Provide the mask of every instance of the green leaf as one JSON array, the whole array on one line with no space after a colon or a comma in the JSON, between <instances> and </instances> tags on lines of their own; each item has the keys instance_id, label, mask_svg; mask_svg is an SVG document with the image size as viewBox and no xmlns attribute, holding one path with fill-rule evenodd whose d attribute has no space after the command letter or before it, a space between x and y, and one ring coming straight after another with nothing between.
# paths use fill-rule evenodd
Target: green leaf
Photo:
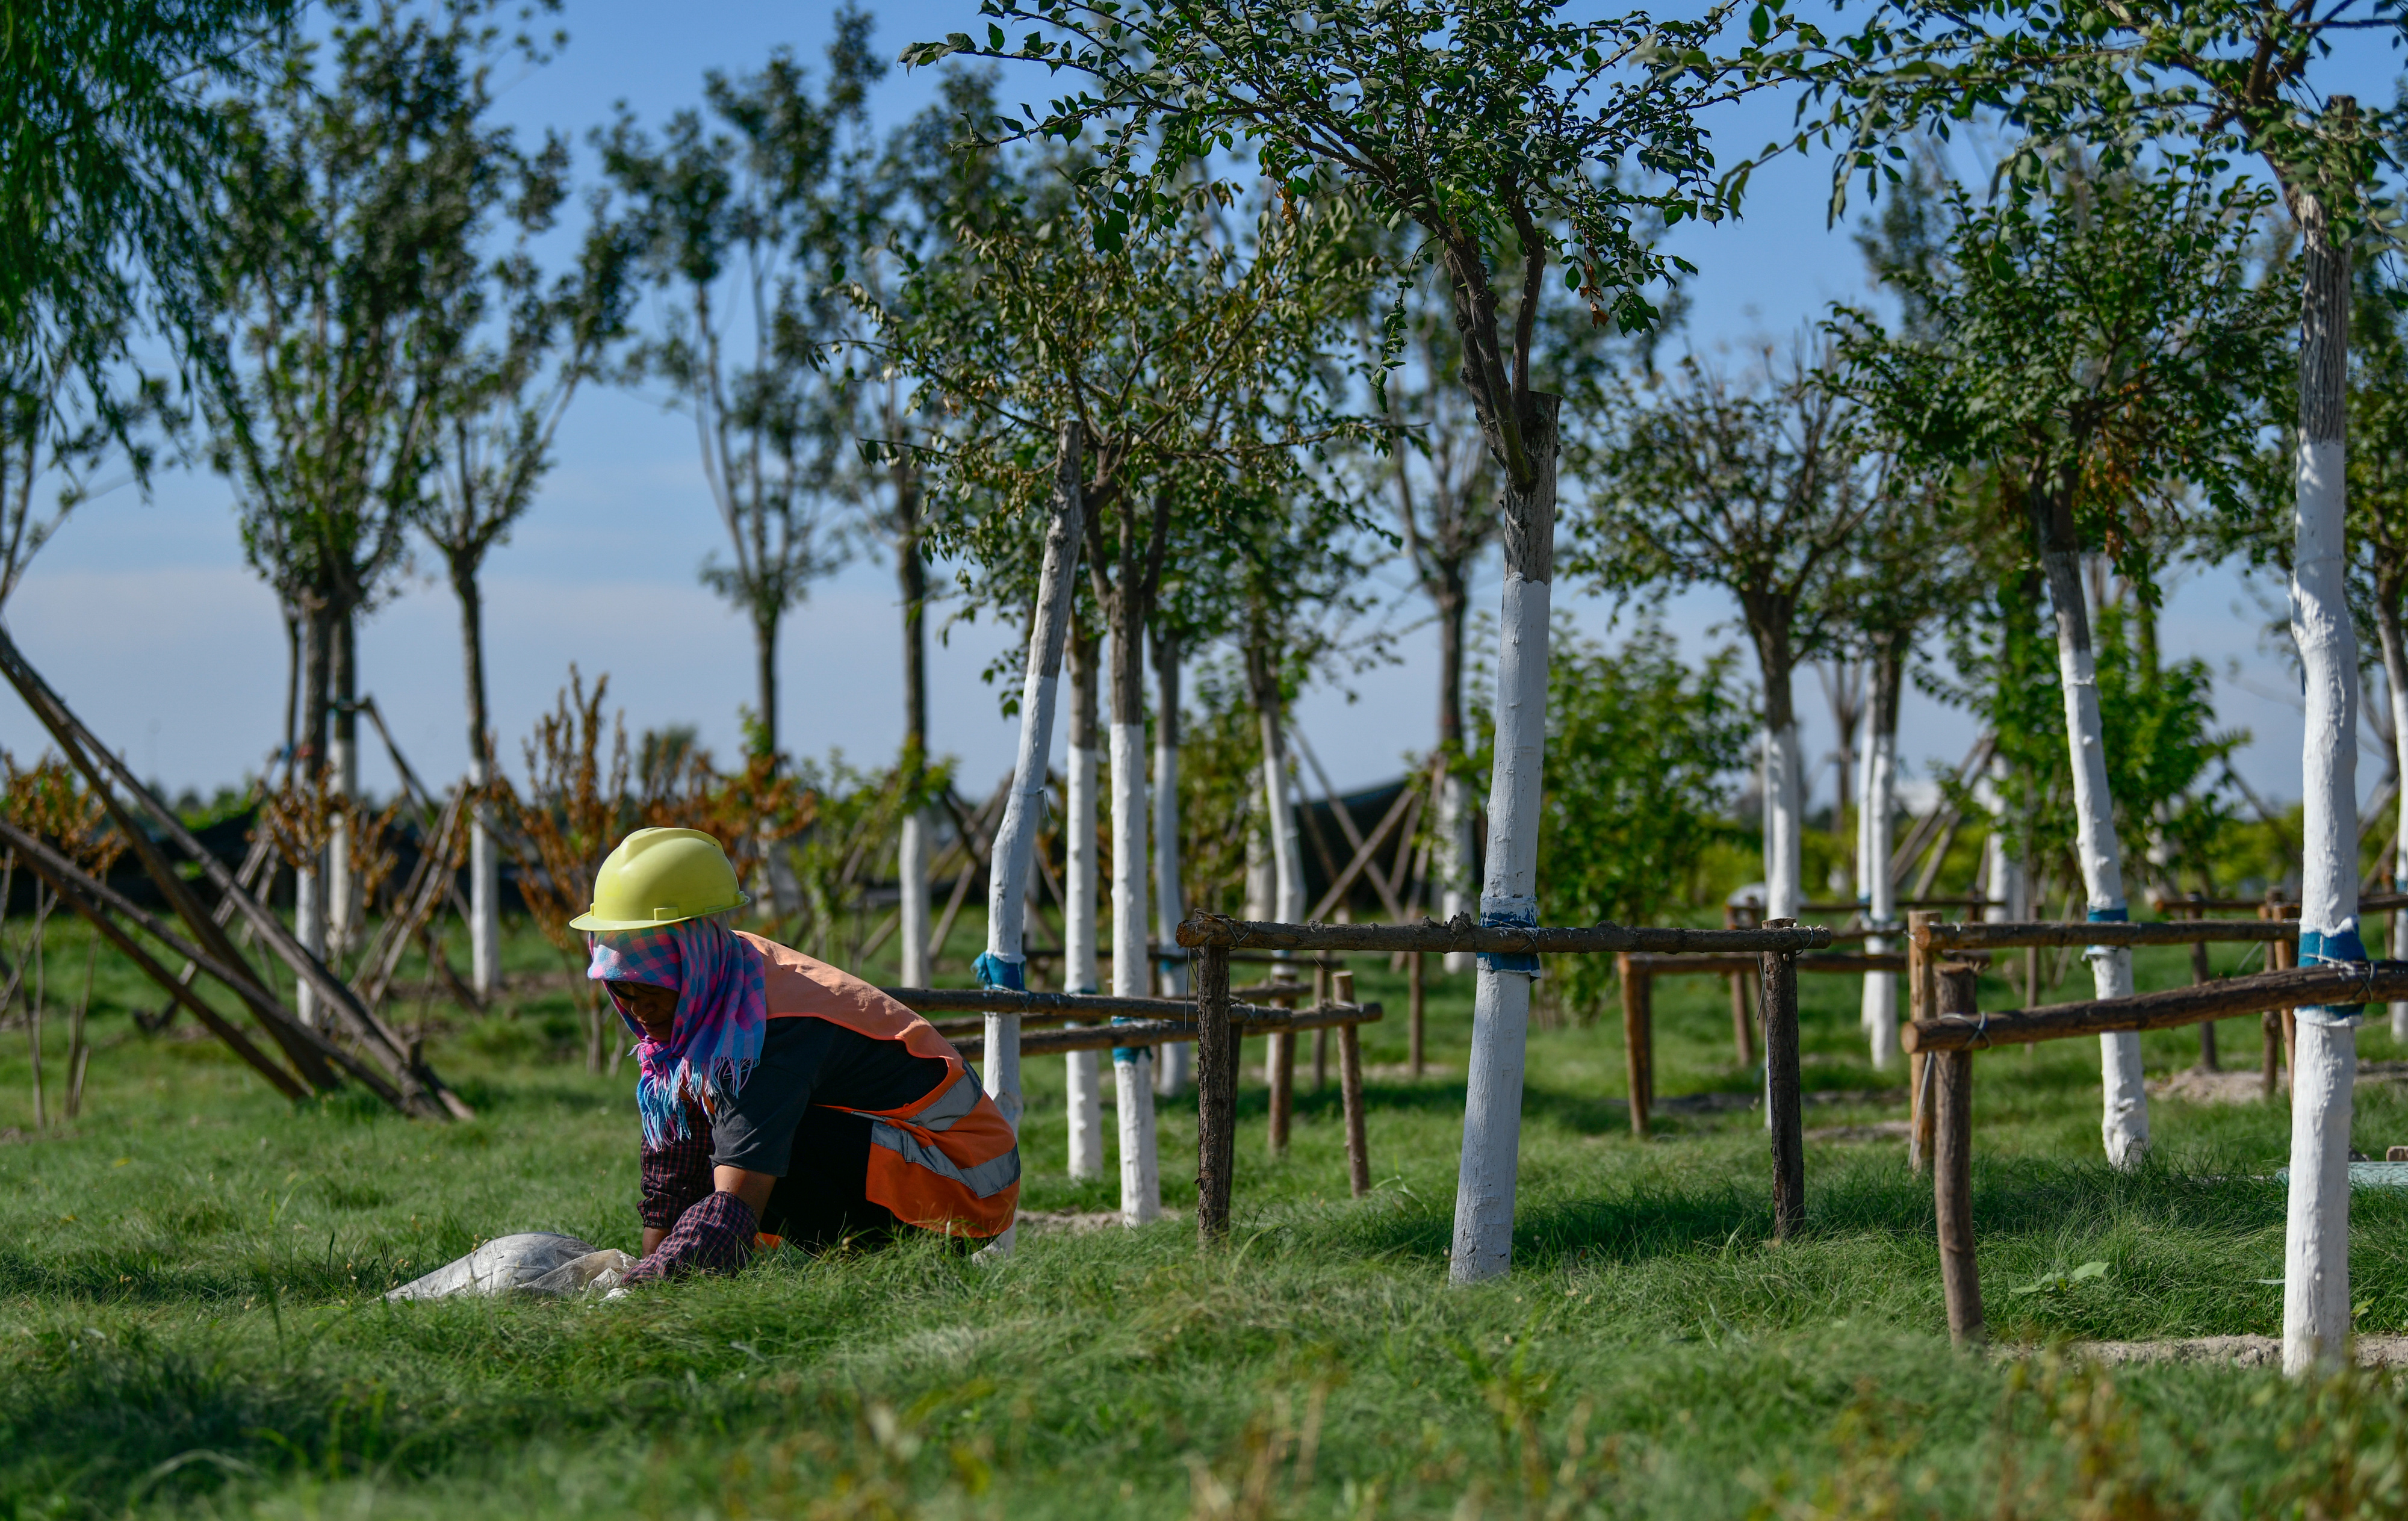
<instances>
[{"instance_id":1,"label":"green leaf","mask_svg":"<svg viewBox=\"0 0 2408 1521\"><path fill-rule=\"evenodd\" d=\"M2094 1260L2080 1265L2072 1270L2070 1276L2072 1281L2081 1281L2102 1276L2108 1271L2108 1264L2102 1260Z\"/></svg>"},{"instance_id":2,"label":"green leaf","mask_svg":"<svg viewBox=\"0 0 2408 1521\"><path fill-rule=\"evenodd\" d=\"M1756 43L1762 43L1770 37L1772 28L1772 15L1766 6L1758 4L1752 10L1748 22L1750 36Z\"/></svg>"}]
</instances>

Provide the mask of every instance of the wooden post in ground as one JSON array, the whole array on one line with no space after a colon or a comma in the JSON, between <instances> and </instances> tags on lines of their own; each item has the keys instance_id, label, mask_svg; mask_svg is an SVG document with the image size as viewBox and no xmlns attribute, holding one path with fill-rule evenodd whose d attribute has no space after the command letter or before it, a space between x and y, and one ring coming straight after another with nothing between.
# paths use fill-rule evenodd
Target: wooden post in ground
<instances>
[{"instance_id":1,"label":"wooden post in ground","mask_svg":"<svg viewBox=\"0 0 2408 1521\"><path fill-rule=\"evenodd\" d=\"M1369 1194L1371 1184L1369 1156L1358 1026L1351 1023L1338 1027L1340 1050L1340 1074L1351 1195L1359 1198ZM1356 1002L1353 973L1340 970L1333 979L1336 1002L1350 1006Z\"/></svg>"},{"instance_id":2,"label":"wooden post in ground","mask_svg":"<svg viewBox=\"0 0 2408 1521\"><path fill-rule=\"evenodd\" d=\"M1935 1126L1933 1170L1938 1242L1947 1320L1952 1342L1960 1347L1981 1344L1986 1338L1971 1212L1970 1178L1973 1055L1969 1050L1933 1054ZM1977 1015L1976 973L1971 967L1953 966L1941 975L1940 1011L1942 1014Z\"/></svg>"},{"instance_id":3,"label":"wooden post in ground","mask_svg":"<svg viewBox=\"0 0 2408 1521\"><path fill-rule=\"evenodd\" d=\"M1417 1080L1423 1075L1425 1064L1425 958L1423 953L1415 952L1408 954L1409 997L1408 1012L1408 1071L1411 1078Z\"/></svg>"},{"instance_id":4,"label":"wooden post in ground","mask_svg":"<svg viewBox=\"0 0 2408 1521\"><path fill-rule=\"evenodd\" d=\"M2261 1098L2271 1102L2278 1087L2278 1067L2286 1069L2290 1015L2286 1011L2267 1011L2260 1016L2262 1039L2261 1069ZM2269 969L2286 969L2291 964L2291 947L2279 940L2268 942L2267 965ZM2281 917L2281 906L2271 901L2259 907L2259 918L2272 921Z\"/></svg>"},{"instance_id":5,"label":"wooden post in ground","mask_svg":"<svg viewBox=\"0 0 2408 1521\"><path fill-rule=\"evenodd\" d=\"M1288 1147L1293 1118L1297 1035L1291 1032L1272 1035L1269 1039L1269 1063L1268 1150L1273 1156L1283 1155Z\"/></svg>"},{"instance_id":6,"label":"wooden post in ground","mask_svg":"<svg viewBox=\"0 0 2408 1521\"><path fill-rule=\"evenodd\" d=\"M1643 1141L1649 1138L1652 1102L1652 976L1635 964L1627 953L1616 956L1616 969L1621 989L1630 1126L1634 1138Z\"/></svg>"},{"instance_id":7,"label":"wooden post in ground","mask_svg":"<svg viewBox=\"0 0 2408 1521\"><path fill-rule=\"evenodd\" d=\"M1932 972L1935 959L1918 931L1940 921L1941 914L1935 911L1919 910L1908 911L1908 971L1909 1022L1928 1018L1935 1005ZM1917 1053L1909 1065L1910 1106L1909 1160L1912 1169L1920 1172L1930 1167L1933 1116L1929 1101L1933 1072L1930 1055Z\"/></svg>"},{"instance_id":8,"label":"wooden post in ground","mask_svg":"<svg viewBox=\"0 0 2408 1521\"><path fill-rule=\"evenodd\" d=\"M1748 978L1745 972L1732 972L1728 978L1731 999L1732 1027L1736 1058L1742 1068L1752 1068L1756 1060L1753 1043L1753 1026L1748 991ZM1738 910L1727 903L1724 908L1725 928L1740 928Z\"/></svg>"},{"instance_id":9,"label":"wooden post in ground","mask_svg":"<svg viewBox=\"0 0 2408 1521\"><path fill-rule=\"evenodd\" d=\"M1326 1026L1315 1031L1312 1065L1313 1090L1318 1093L1326 1090L1331 1033ZM1325 964L1316 961L1314 1006L1332 1002L1331 988L1334 981L1331 971Z\"/></svg>"},{"instance_id":10,"label":"wooden post in ground","mask_svg":"<svg viewBox=\"0 0 2408 1521\"><path fill-rule=\"evenodd\" d=\"M1235 1147L1235 1111L1240 1048L1230 1017L1229 954L1226 947L1205 947L1199 957L1197 986L1198 1137L1197 1224L1200 1240L1209 1244L1225 1237L1228 1228Z\"/></svg>"},{"instance_id":11,"label":"wooden post in ground","mask_svg":"<svg viewBox=\"0 0 2408 1521\"><path fill-rule=\"evenodd\" d=\"M1774 1239L1784 1241L1801 1229L1804 1222L1803 1193L1802 1113L1799 1075L1796 964L1793 953L1759 952L1769 1114L1774 1177ZM1768 920L1765 927L1790 927L1795 920Z\"/></svg>"},{"instance_id":12,"label":"wooden post in ground","mask_svg":"<svg viewBox=\"0 0 2408 1521\"><path fill-rule=\"evenodd\" d=\"M2213 1072L2220 1069L2215 1022L2203 1020L2199 1026L2200 1048L2200 1066L2202 1070ZM2193 985L2205 985L2211 979L2211 966L2206 941L2194 940L2189 948ZM2192 903L2186 917L2195 922L2204 918L2200 894L2195 892L2187 896Z\"/></svg>"}]
</instances>

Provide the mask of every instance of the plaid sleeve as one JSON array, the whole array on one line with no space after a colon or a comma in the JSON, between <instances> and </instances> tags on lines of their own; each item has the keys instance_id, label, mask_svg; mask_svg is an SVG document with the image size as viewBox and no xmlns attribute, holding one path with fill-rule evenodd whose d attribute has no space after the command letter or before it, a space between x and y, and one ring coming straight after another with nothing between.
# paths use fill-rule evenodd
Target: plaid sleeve
<instances>
[{"instance_id":1,"label":"plaid sleeve","mask_svg":"<svg viewBox=\"0 0 2408 1521\"><path fill-rule=\"evenodd\" d=\"M695 1272L724 1275L736 1273L750 1258L758 1222L753 1211L733 1193L712 1192L686 1211L656 1250L627 1271L625 1284L665 1281Z\"/></svg>"},{"instance_id":2,"label":"plaid sleeve","mask_svg":"<svg viewBox=\"0 0 2408 1521\"><path fill-rule=\"evenodd\" d=\"M711 1154L714 1141L708 1116L697 1106L688 1105L686 1112L688 1133L659 1147L644 1146L641 1155L641 1197L638 1211L642 1226L666 1230L675 1227L690 1207L714 1191Z\"/></svg>"}]
</instances>

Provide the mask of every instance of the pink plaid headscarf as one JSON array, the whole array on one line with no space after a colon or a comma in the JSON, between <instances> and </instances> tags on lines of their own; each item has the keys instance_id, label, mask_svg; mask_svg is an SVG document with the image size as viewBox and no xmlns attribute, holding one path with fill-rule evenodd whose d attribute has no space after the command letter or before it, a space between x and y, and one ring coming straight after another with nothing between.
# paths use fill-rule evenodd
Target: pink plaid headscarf
<instances>
[{"instance_id":1,"label":"pink plaid headscarf","mask_svg":"<svg viewBox=\"0 0 2408 1521\"><path fill-rule=\"evenodd\" d=\"M655 1147L690 1133L684 1109L691 1100L713 1115L734 1100L761 1055L766 1030L766 983L763 960L756 951L716 920L695 919L653 928L590 934L589 980L631 982L678 992L670 1040L657 1042L622 1011L623 1021L638 1038L638 1096L645 1142Z\"/></svg>"}]
</instances>

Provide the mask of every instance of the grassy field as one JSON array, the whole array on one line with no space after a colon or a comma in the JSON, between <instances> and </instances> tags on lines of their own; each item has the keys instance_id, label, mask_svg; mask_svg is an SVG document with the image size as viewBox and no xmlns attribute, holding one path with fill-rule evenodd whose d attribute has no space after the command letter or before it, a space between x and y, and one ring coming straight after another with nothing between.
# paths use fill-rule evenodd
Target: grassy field
<instances>
[{"instance_id":1,"label":"grassy field","mask_svg":"<svg viewBox=\"0 0 2408 1521\"><path fill-rule=\"evenodd\" d=\"M1928 1195L1892 1139L1849 1139L1905 1112L1860 1055L1851 980L1806 980L1807 1085L1855 1099L1815 1105L1806 1239L1771 1246L1767 1153L1756 1113L1665 1113L1650 1144L1627 1136L1618 1026L1571 1026L1533 1034L1514 1275L1471 1292L1445 1285L1469 983L1434 977L1431 1077L1374 1076L1369 1094L1376 1193L1347 1198L1335 1092L1304 1093L1292 1153L1268 1158L1259 1083L1243 1091L1237 1230L1227 1250L1199 1253L1184 1217L1142 1231L1032 1232L1009 1264L974 1265L917 1245L855 1258L766 1260L736 1279L645 1291L620 1302L381 1302L378 1293L498 1234L541 1227L632 1248L637 1164L629 1080L588 1077L565 993L534 990L483 1021L435 1005L427 1049L480 1112L473 1125L409 1123L349 1098L288 1107L209 1042L139 1033L123 1012L139 989L104 969L83 1115L34 1136L23 1026L0 1037L0 1514L863 1516L2217 1516L2390 1514L2408 1507L2408 1420L2392 1387L2356 1376L2312 1386L2222 1367L2092 1370L2049 1355L2055 1342L2277 1330L2286 1119L2282 1106L2156 1104L2151 1163L2125 1176L2100 1162L2096 1046L2073 1041L1977 1062L1976 1224L1993 1328L2026 1356L1954 1356L1943 1336ZM1683 978L1658 984L1661 1092L1743 1091L1721 983ZM2408 1195L2358 1199L2353 1253L2360 1330L2408 1331ZM1025 1207L1048 1212L1111 1209L1117 1186L1065 1178L1060 1062L1031 1064ZM1192 1204L1193 1108L1172 1103L1163 1122L1166 1204ZM1401 1069L1403 983L1377 967L1361 983L1396 1012L1366 1033L1381 1075ZM2408 1107L2391 1085L2360 1088L2358 1146L2408 1141ZM2188 1031L2149 1038L2153 1076L2196 1057ZM2143 987L2186 977L2172 953L2142 958ZM57 930L50 962L81 970L80 931ZM2254 1062L2256 1030L2227 1026L2228 1060ZM557 973L558 960L528 944L522 969ZM45 1028L54 1092L64 1029ZM2403 1055L2370 1029L2366 1056Z\"/></svg>"}]
</instances>

